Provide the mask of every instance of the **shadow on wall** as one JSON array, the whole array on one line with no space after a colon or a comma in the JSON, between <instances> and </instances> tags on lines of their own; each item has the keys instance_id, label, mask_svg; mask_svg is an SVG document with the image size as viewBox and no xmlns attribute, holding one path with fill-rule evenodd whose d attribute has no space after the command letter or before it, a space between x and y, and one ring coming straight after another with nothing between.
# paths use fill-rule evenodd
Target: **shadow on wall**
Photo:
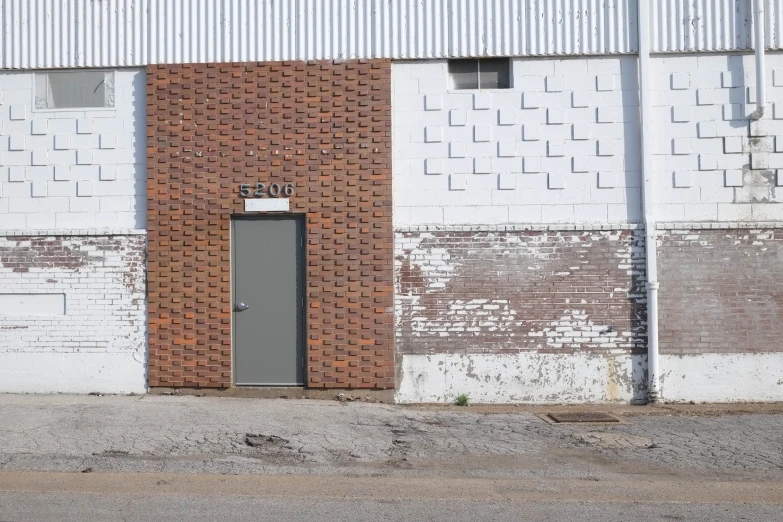
<instances>
[{"instance_id":1,"label":"shadow on wall","mask_svg":"<svg viewBox=\"0 0 783 522\"><path fill-rule=\"evenodd\" d=\"M624 141L626 208L626 215L628 222L640 224L643 220L642 181L640 104L638 74L638 59L621 61L621 84L624 130ZM628 295L634 306L629 308L629 322L643 325L643 333L646 350L647 312L646 284L647 280L645 259L646 247L644 233L637 233L637 245L631 249L630 253L633 267L631 274L631 289ZM632 372L632 402L647 402L647 355L633 355ZM630 164L631 158L635 158L635 164Z\"/></svg>"},{"instance_id":2,"label":"shadow on wall","mask_svg":"<svg viewBox=\"0 0 783 522\"><path fill-rule=\"evenodd\" d=\"M147 148L146 135L147 115L146 72L142 70L137 72L133 75L131 98L133 109L133 125L134 189L135 199L134 203L135 227L142 230L147 229Z\"/></svg>"},{"instance_id":3,"label":"shadow on wall","mask_svg":"<svg viewBox=\"0 0 783 522\"><path fill-rule=\"evenodd\" d=\"M647 355L631 355L632 370L631 379L632 394L631 403L636 404L645 404L648 400L648 368Z\"/></svg>"},{"instance_id":4,"label":"shadow on wall","mask_svg":"<svg viewBox=\"0 0 783 522\"><path fill-rule=\"evenodd\" d=\"M639 104L638 59L625 59L620 62L621 71L620 82L622 100L624 145L624 164L626 208L626 220L631 223L641 223L643 209L641 189L641 134Z\"/></svg>"},{"instance_id":5,"label":"shadow on wall","mask_svg":"<svg viewBox=\"0 0 783 522\"><path fill-rule=\"evenodd\" d=\"M730 55L726 57L726 69L729 74L731 84L740 88L731 88L729 91L729 104L738 106L744 109L741 119L732 119L728 122L731 127L736 128L740 128L747 127L750 116L753 111L749 111L747 84L745 77L746 71L744 61L745 57L740 53L735 55Z\"/></svg>"},{"instance_id":6,"label":"shadow on wall","mask_svg":"<svg viewBox=\"0 0 783 522\"><path fill-rule=\"evenodd\" d=\"M727 69L731 77L732 85L736 85L742 87L741 89L732 89L730 93L730 104L740 104L740 107L746 108L747 97L745 75L746 72L745 67L743 54L727 55ZM752 10L753 1L741 2L736 2L734 17L734 35L745 35L747 39L743 46L741 42L739 48L751 49L754 45L751 36L751 21L754 16ZM744 119L742 120L733 120L729 122L732 127L739 128L748 125L748 121ZM749 119L749 113L746 109L744 116Z\"/></svg>"}]
</instances>

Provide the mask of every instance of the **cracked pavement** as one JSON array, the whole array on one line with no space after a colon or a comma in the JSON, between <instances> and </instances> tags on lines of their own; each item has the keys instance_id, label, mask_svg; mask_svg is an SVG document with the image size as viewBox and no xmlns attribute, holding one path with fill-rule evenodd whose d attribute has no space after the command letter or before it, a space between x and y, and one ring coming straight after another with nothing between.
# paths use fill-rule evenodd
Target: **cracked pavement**
<instances>
[{"instance_id":1,"label":"cracked pavement","mask_svg":"<svg viewBox=\"0 0 783 522\"><path fill-rule=\"evenodd\" d=\"M620 413L623 423L607 425L558 425L547 423L531 410L508 408L489 413L476 409L412 407L355 402L178 396L64 396L0 395L0 470L11 471L216 473L221 474L324 474L394 476L438 474L450 476L504 478L567 478L596 479L639 473L780 481L783 476L783 414L761 413L711 415Z\"/></svg>"}]
</instances>

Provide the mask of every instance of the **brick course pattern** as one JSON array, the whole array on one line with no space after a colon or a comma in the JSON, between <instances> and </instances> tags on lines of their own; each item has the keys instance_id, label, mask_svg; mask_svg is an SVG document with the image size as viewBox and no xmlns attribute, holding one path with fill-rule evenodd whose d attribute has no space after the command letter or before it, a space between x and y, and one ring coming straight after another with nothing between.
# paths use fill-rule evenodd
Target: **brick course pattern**
<instances>
[{"instance_id":1,"label":"brick course pattern","mask_svg":"<svg viewBox=\"0 0 783 522\"><path fill-rule=\"evenodd\" d=\"M147 76L148 126L149 340L150 344L150 386L231 387L231 283L230 216L244 214L243 200L238 196L239 183L295 184L290 212L306 216L307 298L307 386L315 388L393 388L394 382L393 317L393 240L391 196L391 63L386 60L369 61L208 64L149 67Z\"/></svg>"},{"instance_id":2,"label":"brick course pattern","mask_svg":"<svg viewBox=\"0 0 783 522\"><path fill-rule=\"evenodd\" d=\"M125 236L71 237L60 236L38 237L0 237L0 294L63 294L65 298L65 315L16 316L0 315L0 352L33 353L73 353L74 358L89 361L89 353L135 353L142 362L145 350L144 321L144 257L145 239L143 235Z\"/></svg>"},{"instance_id":3,"label":"brick course pattern","mask_svg":"<svg viewBox=\"0 0 783 522\"><path fill-rule=\"evenodd\" d=\"M659 238L659 275L661 283L659 294L659 336L661 353L669 354L782 352L783 346L780 341L783 336L783 288L780 283L783 279L783 230L779 229L753 230L689 230L668 231Z\"/></svg>"},{"instance_id":4,"label":"brick course pattern","mask_svg":"<svg viewBox=\"0 0 783 522\"><path fill-rule=\"evenodd\" d=\"M645 276L644 237L642 231L438 231L434 232L398 231L396 235L396 277L397 345L399 354L478 353L515 353L528 350L543 353L604 352L620 350L626 353L644 353L646 347Z\"/></svg>"}]
</instances>

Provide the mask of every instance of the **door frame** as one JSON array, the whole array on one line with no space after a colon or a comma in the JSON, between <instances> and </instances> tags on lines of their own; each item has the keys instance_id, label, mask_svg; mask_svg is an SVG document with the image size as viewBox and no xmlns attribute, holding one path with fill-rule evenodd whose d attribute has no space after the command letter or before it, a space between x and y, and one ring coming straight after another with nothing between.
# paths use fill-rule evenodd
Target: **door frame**
<instances>
[{"instance_id":1,"label":"door frame","mask_svg":"<svg viewBox=\"0 0 783 522\"><path fill-rule=\"evenodd\" d=\"M306 234L307 230L305 214L231 214L230 219L230 256L231 260L230 273L231 341L231 379L232 387L268 387L272 388L289 387L306 387L308 381L307 362L307 307L308 303L307 296L307 263ZM257 384L236 384L236 351L237 347L236 340L235 282L237 256L235 250L236 246L235 237L235 222L240 220L245 221L263 221L286 220L295 219L301 243L299 247L302 261L298 271L302 283L300 293L300 297L302 312L302 319L299 331L299 342L297 347L302 375L302 382L293 384L275 384L271 385Z\"/></svg>"}]
</instances>

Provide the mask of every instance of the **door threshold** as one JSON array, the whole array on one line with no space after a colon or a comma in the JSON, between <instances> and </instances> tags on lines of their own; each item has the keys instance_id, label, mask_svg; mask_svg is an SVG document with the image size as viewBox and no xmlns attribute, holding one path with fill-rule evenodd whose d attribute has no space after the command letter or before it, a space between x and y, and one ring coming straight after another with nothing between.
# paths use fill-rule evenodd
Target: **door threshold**
<instances>
[{"instance_id":1,"label":"door threshold","mask_svg":"<svg viewBox=\"0 0 783 522\"><path fill-rule=\"evenodd\" d=\"M155 395L183 395L213 397L300 399L363 401L369 402L394 403L394 390L327 388L306 388L302 386L293 387L273 386L235 386L228 388L191 388L153 387L149 389L149 393Z\"/></svg>"},{"instance_id":2,"label":"door threshold","mask_svg":"<svg viewBox=\"0 0 783 522\"><path fill-rule=\"evenodd\" d=\"M235 387L242 388L248 388L271 389L282 388L291 389L300 388L304 388L304 383L294 384L265 384L243 383L238 383L233 386Z\"/></svg>"}]
</instances>

